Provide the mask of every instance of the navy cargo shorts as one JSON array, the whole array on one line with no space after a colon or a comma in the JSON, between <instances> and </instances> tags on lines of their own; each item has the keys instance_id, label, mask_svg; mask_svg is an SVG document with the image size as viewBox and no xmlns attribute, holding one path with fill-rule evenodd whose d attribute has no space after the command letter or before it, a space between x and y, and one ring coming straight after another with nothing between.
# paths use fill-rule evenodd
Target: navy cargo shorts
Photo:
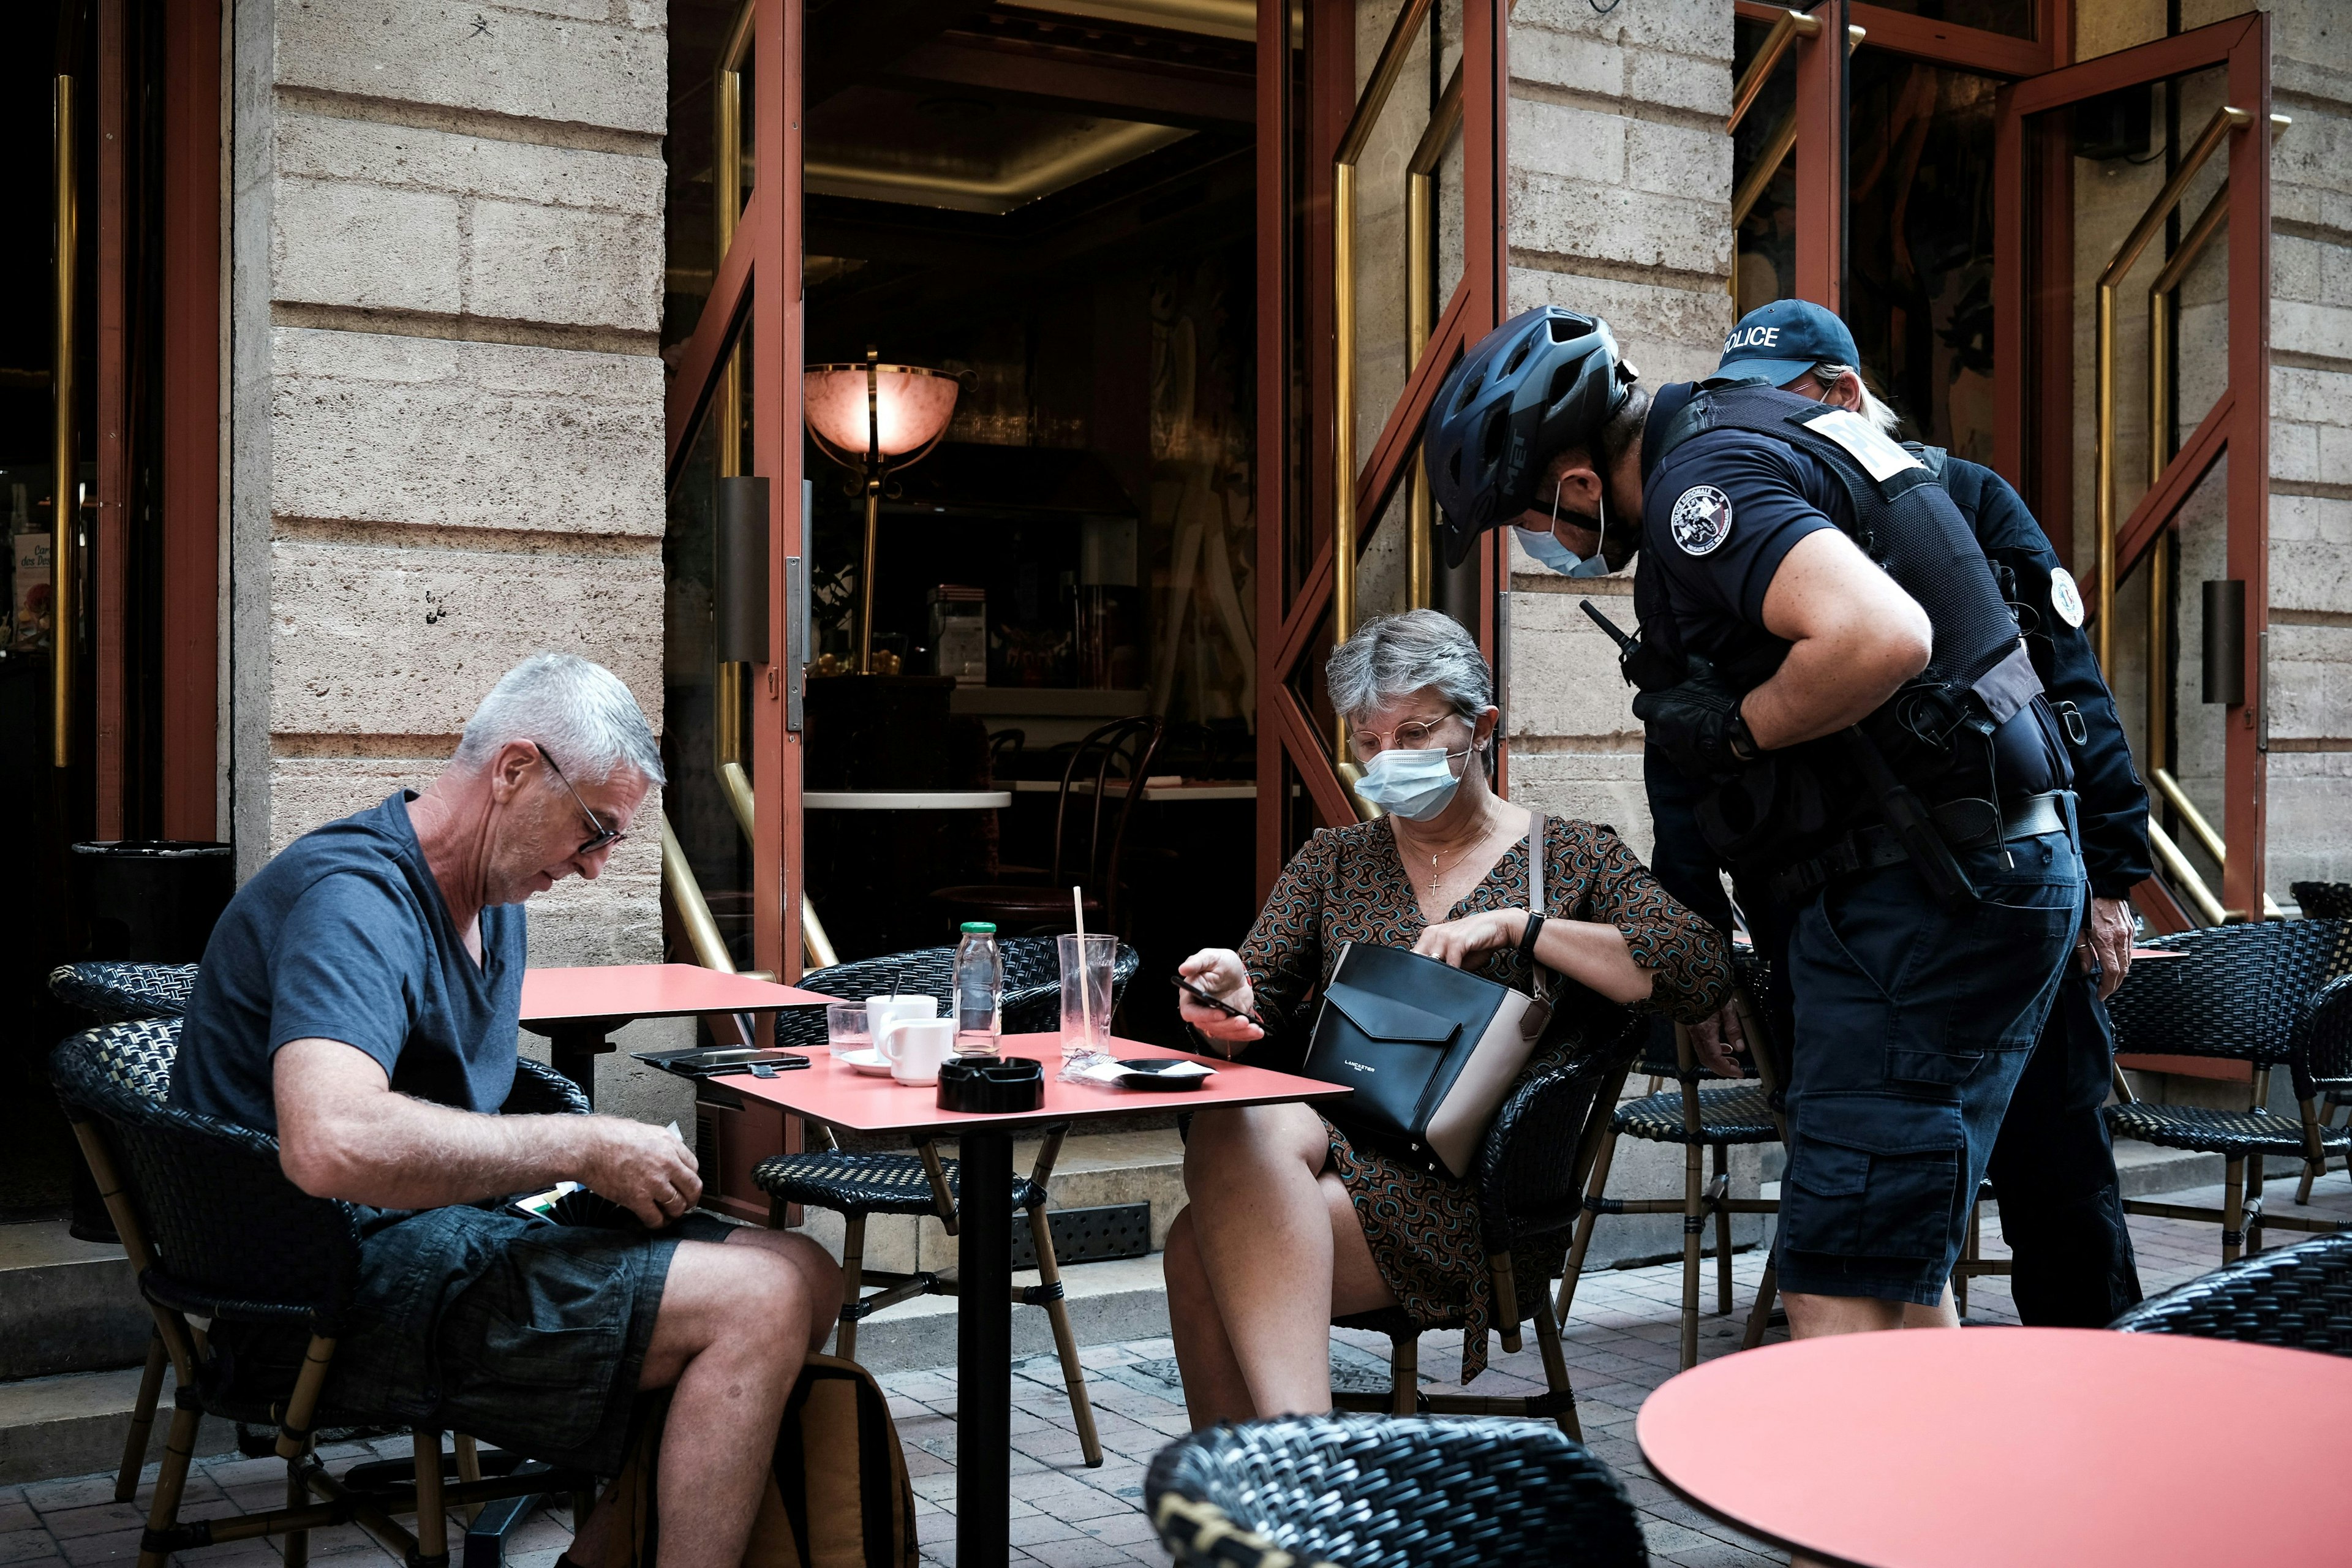
<instances>
[{"instance_id":1,"label":"navy cargo shorts","mask_svg":"<svg viewBox=\"0 0 2352 1568\"><path fill-rule=\"evenodd\" d=\"M639 1404L638 1382L675 1252L680 1240L723 1242L734 1226L700 1210L654 1232L606 1200L579 1192L558 1206L559 1224L488 1204L377 1215L361 1247L359 1278L323 1393L320 1426L345 1424L339 1416L398 1421L466 1434L534 1458L611 1476L620 1468ZM306 1338L278 1324L225 1324L236 1390L251 1399L290 1385Z\"/></svg>"},{"instance_id":2,"label":"navy cargo shorts","mask_svg":"<svg viewBox=\"0 0 2352 1568\"><path fill-rule=\"evenodd\" d=\"M2053 1002L2080 927L2085 879L2069 836L2055 833L1957 854L1979 896L1974 906L1948 912L1934 899L1908 862L1839 880L1789 917L1787 970L1795 1027L1788 1096L1790 1152L1775 1244L1781 1290L1932 1305L1939 1301L1963 1243L1966 1223L2012 1094Z\"/></svg>"}]
</instances>

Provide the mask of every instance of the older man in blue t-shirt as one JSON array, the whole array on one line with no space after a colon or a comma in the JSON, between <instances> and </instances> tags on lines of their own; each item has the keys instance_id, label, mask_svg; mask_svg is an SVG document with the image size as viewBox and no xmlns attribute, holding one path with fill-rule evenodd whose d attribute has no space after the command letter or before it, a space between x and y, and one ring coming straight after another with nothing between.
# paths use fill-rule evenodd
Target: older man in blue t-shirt
<instances>
[{"instance_id":1,"label":"older man in blue t-shirt","mask_svg":"<svg viewBox=\"0 0 2352 1568\"><path fill-rule=\"evenodd\" d=\"M239 889L208 944L186 1017L171 1093L174 1105L276 1133L286 1174L307 1193L370 1206L353 1323L338 1346L325 1403L384 1411L609 1475L617 1469L637 1393L673 1387L661 1463L662 1568L735 1568L748 1540L784 1405L805 1354L822 1346L841 1300L838 1269L806 1237L737 1226L693 1211L702 1190L691 1152L674 1132L612 1116L499 1116L514 1077L527 899L573 875L593 879L663 774L655 739L629 691L609 670L574 656L539 654L501 679L467 724L456 755L431 784L302 836ZM502 1199L575 1181L635 1218L570 1226L525 1216ZM282 1366L290 1347L262 1327L218 1324L215 1339L244 1368ZM601 1568L624 1552L601 1509L578 1531L568 1557L579 1568Z\"/></svg>"}]
</instances>

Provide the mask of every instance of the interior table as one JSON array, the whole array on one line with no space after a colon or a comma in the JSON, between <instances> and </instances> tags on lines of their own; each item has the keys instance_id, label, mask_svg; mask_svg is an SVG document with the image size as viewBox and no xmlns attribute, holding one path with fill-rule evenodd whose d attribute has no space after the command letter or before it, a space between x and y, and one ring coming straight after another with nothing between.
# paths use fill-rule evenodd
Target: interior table
<instances>
[{"instance_id":1,"label":"interior table","mask_svg":"<svg viewBox=\"0 0 2352 1568\"><path fill-rule=\"evenodd\" d=\"M1011 805L1011 791L1001 790L855 791L804 791L802 798L804 810L870 811L913 810L929 811L1000 809Z\"/></svg>"},{"instance_id":2,"label":"interior table","mask_svg":"<svg viewBox=\"0 0 2352 1568\"><path fill-rule=\"evenodd\" d=\"M1040 1058L1046 1075L1043 1105L1034 1111L985 1115L940 1110L935 1086L902 1086L890 1078L862 1075L825 1052L813 1052L813 1067L762 1079L740 1074L712 1080L747 1097L766 1100L804 1118L862 1132L901 1132L957 1139L961 1163L956 1560L961 1568L994 1568L1008 1562L1011 1261L1014 1136L1049 1124L1126 1117L1144 1112L1326 1100L1350 1092L1336 1085L1112 1037L1111 1055L1194 1059L1216 1069L1199 1089L1163 1093L1056 1081L1062 1060L1058 1034L1004 1036L1003 1054Z\"/></svg>"},{"instance_id":3,"label":"interior table","mask_svg":"<svg viewBox=\"0 0 2352 1568\"><path fill-rule=\"evenodd\" d=\"M636 1018L753 1013L790 1006L821 1005L839 999L794 987L691 964L664 963L528 969L523 981L520 1011L521 1026L550 1040L551 1064L594 1100L594 1058L614 1049L609 1036Z\"/></svg>"},{"instance_id":4,"label":"interior table","mask_svg":"<svg viewBox=\"0 0 2352 1568\"><path fill-rule=\"evenodd\" d=\"M2352 1531L2352 1495L2339 1479L2343 1413L2352 1406L2352 1360L2310 1352L2175 1335L2061 1329L1990 1328L1862 1333L1791 1342L1725 1356L1672 1378L1647 1399L1636 1421L1641 1450L1662 1481L1712 1515L1817 1558L1873 1568L1948 1568L1999 1563L2008 1568L2200 1568L2218 1563L2341 1562Z\"/></svg>"}]
</instances>

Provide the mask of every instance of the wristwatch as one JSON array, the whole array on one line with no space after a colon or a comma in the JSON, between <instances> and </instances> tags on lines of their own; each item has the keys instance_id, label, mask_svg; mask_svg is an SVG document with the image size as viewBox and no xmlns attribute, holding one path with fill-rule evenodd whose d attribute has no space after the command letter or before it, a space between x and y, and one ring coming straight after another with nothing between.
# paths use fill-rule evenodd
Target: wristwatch
<instances>
[{"instance_id":1,"label":"wristwatch","mask_svg":"<svg viewBox=\"0 0 2352 1568\"><path fill-rule=\"evenodd\" d=\"M1531 910L1528 914L1522 935L1517 945L1517 952L1531 963L1535 962L1534 954L1538 936L1548 918L1543 912Z\"/></svg>"},{"instance_id":2,"label":"wristwatch","mask_svg":"<svg viewBox=\"0 0 2352 1568\"><path fill-rule=\"evenodd\" d=\"M1734 758L1744 763L1756 761L1761 751L1748 725L1739 706L1736 704L1726 731L1727 744Z\"/></svg>"}]
</instances>

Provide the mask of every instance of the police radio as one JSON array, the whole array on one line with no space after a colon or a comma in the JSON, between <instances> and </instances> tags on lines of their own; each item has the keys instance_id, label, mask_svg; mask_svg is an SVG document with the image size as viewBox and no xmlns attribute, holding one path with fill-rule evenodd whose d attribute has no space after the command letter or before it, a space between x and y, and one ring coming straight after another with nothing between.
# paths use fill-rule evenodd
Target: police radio
<instances>
[{"instance_id":1,"label":"police radio","mask_svg":"<svg viewBox=\"0 0 2352 1568\"><path fill-rule=\"evenodd\" d=\"M1686 672L1678 662L1648 648L1638 636L1624 632L1588 598L1579 601L1582 610L1618 647L1621 674L1627 683L1644 692L1661 689L1681 683Z\"/></svg>"}]
</instances>

